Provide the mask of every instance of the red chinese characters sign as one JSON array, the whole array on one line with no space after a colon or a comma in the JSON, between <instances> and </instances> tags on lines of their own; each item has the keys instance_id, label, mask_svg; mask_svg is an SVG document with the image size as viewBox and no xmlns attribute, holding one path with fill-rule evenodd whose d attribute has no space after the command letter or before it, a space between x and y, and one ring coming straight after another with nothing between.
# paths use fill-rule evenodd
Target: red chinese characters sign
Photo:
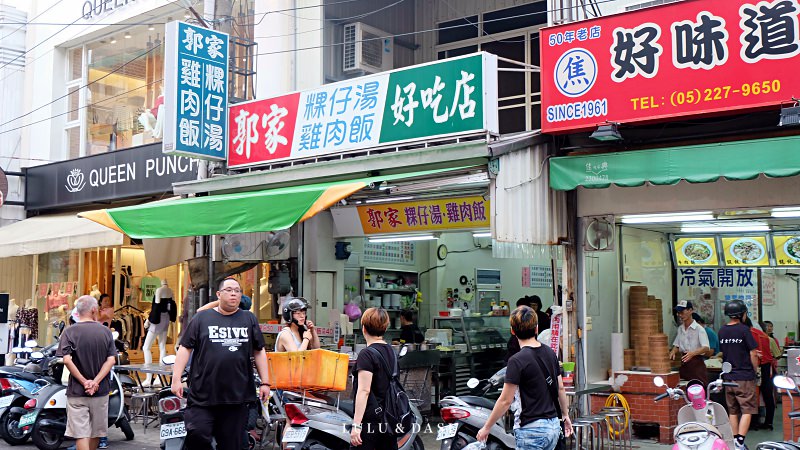
<instances>
[{"instance_id":1,"label":"red chinese characters sign","mask_svg":"<svg viewBox=\"0 0 800 450\"><path fill-rule=\"evenodd\" d=\"M426 200L359 206L357 208L359 219L365 234L371 234L462 229L478 229L489 228L490 222L488 213L490 209L489 203L480 196L430 200Z\"/></svg>"},{"instance_id":2,"label":"red chinese characters sign","mask_svg":"<svg viewBox=\"0 0 800 450\"><path fill-rule=\"evenodd\" d=\"M607 121L623 123L650 121L679 116L719 113L729 111L764 108L789 100L800 91L800 76L796 74L800 61L800 5L797 0L687 0L680 2L607 17L546 28L541 33L543 132L563 132L590 129Z\"/></svg>"}]
</instances>

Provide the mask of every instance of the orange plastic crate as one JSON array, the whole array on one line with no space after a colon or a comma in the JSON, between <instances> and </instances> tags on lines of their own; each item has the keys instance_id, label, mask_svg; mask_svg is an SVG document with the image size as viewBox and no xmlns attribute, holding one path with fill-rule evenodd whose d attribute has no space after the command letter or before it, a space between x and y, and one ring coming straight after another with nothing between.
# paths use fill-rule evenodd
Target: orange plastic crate
<instances>
[{"instance_id":1,"label":"orange plastic crate","mask_svg":"<svg viewBox=\"0 0 800 450\"><path fill-rule=\"evenodd\" d=\"M349 359L347 354L318 349L309 351L293 352L267 352L269 382L271 387L279 389L298 390L306 389L311 390L344 391L347 386L348 367Z\"/></svg>"}]
</instances>

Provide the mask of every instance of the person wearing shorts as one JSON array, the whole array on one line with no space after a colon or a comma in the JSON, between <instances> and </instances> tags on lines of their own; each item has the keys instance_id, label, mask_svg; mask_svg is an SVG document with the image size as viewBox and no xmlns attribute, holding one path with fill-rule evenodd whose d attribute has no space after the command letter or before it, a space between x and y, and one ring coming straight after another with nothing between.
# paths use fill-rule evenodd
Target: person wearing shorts
<instances>
[{"instance_id":1,"label":"person wearing shorts","mask_svg":"<svg viewBox=\"0 0 800 450\"><path fill-rule=\"evenodd\" d=\"M76 439L76 450L97 450L101 437L107 437L108 427L108 402L110 387L109 373L116 361L116 350L110 329L97 322L99 310L97 300L93 297L86 295L79 298L76 302L78 321L66 329L60 337L57 355L63 357L64 364L70 374L66 392L67 398L67 421L66 436Z\"/></svg>"},{"instance_id":2,"label":"person wearing shorts","mask_svg":"<svg viewBox=\"0 0 800 450\"><path fill-rule=\"evenodd\" d=\"M758 403L756 395L756 370L759 366L758 346L749 328L742 322L747 314L747 307L741 300L731 300L724 306L725 315L729 317L729 322L720 329L719 334L720 348L723 355L723 361L732 364L732 371L723 375L724 381L737 383L739 387L726 387L726 401L728 408L730 422L735 439L735 450L747 450L745 443L745 438L750 426L752 415L758 413Z\"/></svg>"}]
</instances>

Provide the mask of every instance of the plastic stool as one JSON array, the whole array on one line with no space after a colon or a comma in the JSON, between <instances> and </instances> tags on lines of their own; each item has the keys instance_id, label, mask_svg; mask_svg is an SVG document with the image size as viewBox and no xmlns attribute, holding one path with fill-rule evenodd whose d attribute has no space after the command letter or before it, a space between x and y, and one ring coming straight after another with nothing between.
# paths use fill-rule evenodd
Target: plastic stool
<instances>
[{"instance_id":1,"label":"plastic stool","mask_svg":"<svg viewBox=\"0 0 800 450\"><path fill-rule=\"evenodd\" d=\"M154 392L139 392L141 393L136 393L131 396L131 409L135 411L131 417L131 421L141 418L142 420L144 434L148 426L151 423L158 420L158 415L152 412L158 394ZM139 401L139 408L133 409L134 401Z\"/></svg>"}]
</instances>

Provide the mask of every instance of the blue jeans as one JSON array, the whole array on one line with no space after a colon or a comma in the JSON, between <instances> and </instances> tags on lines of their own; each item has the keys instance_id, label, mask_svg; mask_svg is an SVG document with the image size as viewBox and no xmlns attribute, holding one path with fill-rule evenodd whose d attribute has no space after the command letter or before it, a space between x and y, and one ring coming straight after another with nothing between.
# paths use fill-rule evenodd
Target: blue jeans
<instances>
[{"instance_id":1,"label":"blue jeans","mask_svg":"<svg viewBox=\"0 0 800 450\"><path fill-rule=\"evenodd\" d=\"M557 444L561 429L560 421L555 417L550 419L540 419L514 430L517 450L553 450Z\"/></svg>"}]
</instances>

